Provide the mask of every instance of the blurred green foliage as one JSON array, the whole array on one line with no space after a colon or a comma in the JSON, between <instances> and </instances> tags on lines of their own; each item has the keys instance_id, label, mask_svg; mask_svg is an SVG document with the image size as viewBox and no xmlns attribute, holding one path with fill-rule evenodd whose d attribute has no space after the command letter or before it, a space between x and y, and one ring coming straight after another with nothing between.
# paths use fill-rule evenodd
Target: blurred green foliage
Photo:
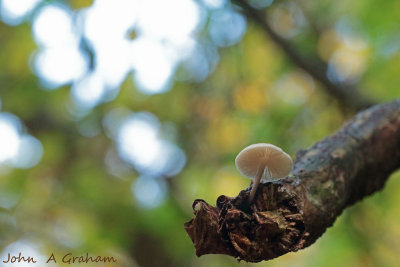
<instances>
[{"instance_id":1,"label":"blurred green foliage","mask_svg":"<svg viewBox=\"0 0 400 267\"><path fill-rule=\"evenodd\" d=\"M53 91L43 90L37 77L32 74L29 63L36 48L28 22L15 27L0 23L0 85L1 111L16 114L26 126L28 132L41 141L45 153L40 163L31 169L4 169L0 175L0 198L12 204L0 210L0 245L3 249L16 240L28 238L41 245L42 252L62 255L71 251L77 255L89 252L96 255L109 254L116 256L120 261L112 266L237 266L238 262L226 256L208 255L197 259L192 243L183 229L183 223L192 217L191 204L194 199L201 198L212 204L220 194L233 196L249 185L249 180L241 177L234 165L234 157L244 147L252 143L267 142L279 145L294 157L297 150L311 145L339 128L351 114L343 113L335 100L325 94L324 88L290 62L278 47L268 39L260 29L249 21L246 34L240 43L232 47L220 49L221 57L214 73L202 83L176 82L172 90L162 94L147 96L137 90L129 76L122 85L119 94L113 101L102 104L79 120L73 118L67 108L71 101L68 85ZM339 67L347 68L352 60L351 74L359 84L359 92L373 97L377 102L398 98L400 45L397 41L400 9L398 1L322 1L300 1L296 3L309 21L291 40L300 51L317 53L327 63L338 50L346 55L338 60ZM397 256L400 252L400 178L398 173L390 178L384 190L346 210L331 228L310 248L259 264L259 266L398 266ZM116 146L105 134L102 121L107 112L118 107L133 111L147 111L156 115L162 123L169 123L176 127L178 137L176 141L186 153L187 162L182 172L166 181L169 196L161 205L152 209L143 209L137 202L130 187L140 174L130 166L117 177L111 174L105 165L105 155ZM85 121L101 130L92 137L82 136L78 130ZM350 29L345 38L335 30L339 21L350 21ZM290 1L277 1L265 10L272 13L294 3ZM91 5L91 1L65 1L75 9ZM279 29L288 31L296 26L289 21L287 25L280 25ZM252 266L241 261L242 266Z\"/></svg>"}]
</instances>

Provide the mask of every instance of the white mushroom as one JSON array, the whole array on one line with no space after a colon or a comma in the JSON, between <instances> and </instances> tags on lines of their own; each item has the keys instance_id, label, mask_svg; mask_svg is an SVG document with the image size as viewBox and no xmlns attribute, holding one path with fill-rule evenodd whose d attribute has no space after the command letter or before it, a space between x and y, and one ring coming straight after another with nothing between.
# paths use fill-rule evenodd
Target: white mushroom
<instances>
[{"instance_id":1,"label":"white mushroom","mask_svg":"<svg viewBox=\"0 0 400 267\"><path fill-rule=\"evenodd\" d=\"M272 181L277 180L286 176L289 174L292 168L293 164L291 157L280 148L271 144L263 143L251 145L243 149L237 156L235 160L236 166L240 173L249 178L254 179L253 187L250 193L249 202L252 202L261 179L267 181Z\"/></svg>"}]
</instances>

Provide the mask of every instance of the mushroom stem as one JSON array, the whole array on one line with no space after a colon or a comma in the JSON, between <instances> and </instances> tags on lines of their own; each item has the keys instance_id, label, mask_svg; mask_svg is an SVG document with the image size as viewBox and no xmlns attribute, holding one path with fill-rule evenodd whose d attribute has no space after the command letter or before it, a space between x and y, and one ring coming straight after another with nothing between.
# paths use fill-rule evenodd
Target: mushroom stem
<instances>
[{"instance_id":1,"label":"mushroom stem","mask_svg":"<svg viewBox=\"0 0 400 267\"><path fill-rule=\"evenodd\" d=\"M251 192L250 193L249 200L250 204L253 200L258 187L261 179L265 171L266 172L268 173L268 171L267 167L263 167L265 168L260 167L257 172Z\"/></svg>"}]
</instances>

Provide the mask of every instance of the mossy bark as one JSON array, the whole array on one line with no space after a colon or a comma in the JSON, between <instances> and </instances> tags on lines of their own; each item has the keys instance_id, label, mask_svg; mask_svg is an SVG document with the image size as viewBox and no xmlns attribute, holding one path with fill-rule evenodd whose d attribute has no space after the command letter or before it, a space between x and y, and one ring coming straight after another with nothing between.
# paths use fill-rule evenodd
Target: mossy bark
<instances>
[{"instance_id":1,"label":"mossy bark","mask_svg":"<svg viewBox=\"0 0 400 267\"><path fill-rule=\"evenodd\" d=\"M340 130L306 150L302 150L297 153L293 171L289 176L279 181L260 184L254 201L250 205L248 199L251 187L241 191L237 197L231 198L222 195L218 198L216 208L199 199L193 203L195 218L186 223L184 227L194 244L197 256L208 254L226 254L250 262L256 262L272 259L289 252L304 248L314 243L336 219L346 207L381 189L391 173L400 167L400 99L390 103L378 105L359 113Z\"/></svg>"}]
</instances>

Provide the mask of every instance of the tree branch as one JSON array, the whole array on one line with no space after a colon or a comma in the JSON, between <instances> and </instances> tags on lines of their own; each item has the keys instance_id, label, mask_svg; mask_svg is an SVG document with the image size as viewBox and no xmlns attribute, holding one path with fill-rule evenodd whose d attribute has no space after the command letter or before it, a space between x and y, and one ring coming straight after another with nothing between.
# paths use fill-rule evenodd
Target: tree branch
<instances>
[{"instance_id":1,"label":"tree branch","mask_svg":"<svg viewBox=\"0 0 400 267\"><path fill-rule=\"evenodd\" d=\"M304 57L294 48L294 46L275 32L266 21L266 15L261 13L260 11L252 7L244 0L234 0L233 2L242 8L249 18L252 20L262 28L265 34L281 48L292 62L312 76L316 80L320 82L326 89L327 93L337 99L342 106L349 107L357 111L364 109L374 104L371 100L366 98L357 91L355 87L343 84L344 83L334 83L327 78L327 65L316 56L312 60Z\"/></svg>"},{"instance_id":2,"label":"tree branch","mask_svg":"<svg viewBox=\"0 0 400 267\"><path fill-rule=\"evenodd\" d=\"M314 243L336 219L346 207L381 189L391 173L400 167L400 99L390 103L378 105L359 113L339 131L319 142L310 148L297 153L293 170L291 175L279 181L262 184L252 204L247 204L251 187L241 191L237 197L231 198L223 195L218 198L216 208L199 199L194 201L193 206L195 218L185 224L185 229L192 240L196 249L197 256L214 253L225 254L250 262L257 262L274 258L289 252L304 248Z\"/></svg>"}]
</instances>

